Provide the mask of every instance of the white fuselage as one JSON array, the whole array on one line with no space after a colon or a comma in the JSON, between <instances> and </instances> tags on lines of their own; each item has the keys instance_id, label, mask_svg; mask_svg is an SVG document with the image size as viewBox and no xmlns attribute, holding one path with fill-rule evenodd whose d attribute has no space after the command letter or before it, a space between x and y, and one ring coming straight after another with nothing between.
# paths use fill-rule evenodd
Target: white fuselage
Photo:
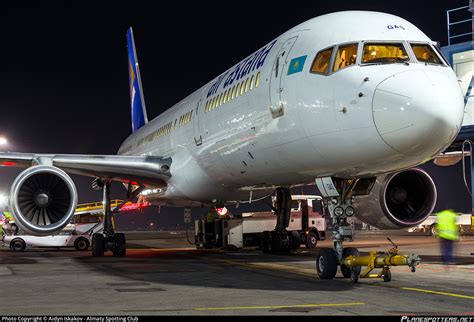
<instances>
[{"instance_id":1,"label":"white fuselage","mask_svg":"<svg viewBox=\"0 0 474 322\"><path fill-rule=\"evenodd\" d=\"M453 141L461 126L463 114L463 97L455 75L449 66L433 65L417 62L408 42L433 43L424 33L404 19L384 13L356 11L348 11L325 15L309 20L288 31L163 113L127 138L119 150L119 154L134 155L155 155L172 158L168 187L155 197L163 200L230 201L256 199L267 195L273 187L312 183L315 178L324 176L353 177L371 176L412 167L431 159ZM310 69L317 53L326 48L348 43L358 43L357 63L328 75L311 73ZM381 64L361 64L362 44L368 41L403 42L410 57L408 64L401 63ZM307 56L301 71L289 74L289 64L294 58ZM253 89L236 96L233 89L253 78ZM258 61L267 50L263 65L257 68ZM247 73L239 78L239 71L247 65ZM259 84L254 83L259 74ZM214 105L217 96L220 103Z\"/></svg>"}]
</instances>

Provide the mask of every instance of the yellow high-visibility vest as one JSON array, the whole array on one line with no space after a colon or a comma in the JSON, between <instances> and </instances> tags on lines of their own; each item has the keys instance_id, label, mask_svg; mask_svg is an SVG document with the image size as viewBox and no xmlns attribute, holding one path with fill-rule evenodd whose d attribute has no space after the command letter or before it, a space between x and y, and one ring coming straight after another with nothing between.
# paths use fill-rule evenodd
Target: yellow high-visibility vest
<instances>
[{"instance_id":1,"label":"yellow high-visibility vest","mask_svg":"<svg viewBox=\"0 0 474 322\"><path fill-rule=\"evenodd\" d=\"M457 215L454 211L450 210L445 210L437 213L437 222L436 226L437 230L437 236L444 239L451 240L458 240L458 227L456 221Z\"/></svg>"}]
</instances>

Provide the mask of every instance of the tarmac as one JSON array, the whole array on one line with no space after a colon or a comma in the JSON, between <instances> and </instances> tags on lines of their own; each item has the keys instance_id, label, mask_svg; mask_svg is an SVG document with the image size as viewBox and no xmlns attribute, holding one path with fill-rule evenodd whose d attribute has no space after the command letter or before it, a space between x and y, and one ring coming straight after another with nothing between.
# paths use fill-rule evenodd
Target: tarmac
<instances>
[{"instance_id":1,"label":"tarmac","mask_svg":"<svg viewBox=\"0 0 474 322\"><path fill-rule=\"evenodd\" d=\"M334 280L319 280L315 271L315 259L321 247L331 247L331 241L321 241L316 249L309 250L303 247L299 251L288 254L264 254L255 248L237 251L199 250L188 243L183 232L127 232L127 257L115 258L108 254L102 258L93 258L89 250L81 252L67 249L28 249L21 253L14 253L5 247L0 248L0 277L3 315L251 315L474 315L474 255L474 236L463 236L455 248L456 264L449 266L442 265L437 238L416 233L409 233L375 231L360 233L356 241L344 245L358 248L362 252L388 249L390 245L385 236L389 236L400 245L401 253L415 253L421 256L422 262L414 274L406 267L392 267L392 282L385 282L380 279L360 279L356 285L339 273Z\"/></svg>"}]
</instances>

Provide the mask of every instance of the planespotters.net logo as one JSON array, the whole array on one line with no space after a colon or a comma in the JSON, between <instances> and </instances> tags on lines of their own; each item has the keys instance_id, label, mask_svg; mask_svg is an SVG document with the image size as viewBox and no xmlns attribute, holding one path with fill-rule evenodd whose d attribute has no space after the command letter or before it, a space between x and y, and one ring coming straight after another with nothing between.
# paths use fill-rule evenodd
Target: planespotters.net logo
<instances>
[{"instance_id":1,"label":"planespotters.net logo","mask_svg":"<svg viewBox=\"0 0 474 322\"><path fill-rule=\"evenodd\" d=\"M474 317L446 317L438 316L430 317L408 316L402 316L401 319L402 322L474 322Z\"/></svg>"}]
</instances>

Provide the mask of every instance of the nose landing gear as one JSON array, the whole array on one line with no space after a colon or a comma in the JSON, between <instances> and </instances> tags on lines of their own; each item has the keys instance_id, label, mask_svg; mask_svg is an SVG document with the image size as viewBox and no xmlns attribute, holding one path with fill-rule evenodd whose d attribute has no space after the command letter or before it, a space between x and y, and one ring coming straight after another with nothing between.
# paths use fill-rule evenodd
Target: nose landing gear
<instances>
[{"instance_id":1,"label":"nose landing gear","mask_svg":"<svg viewBox=\"0 0 474 322\"><path fill-rule=\"evenodd\" d=\"M408 255L403 255L399 254L398 247L388 238L393 247L386 252L370 252L368 256L360 256L359 251L355 248L344 248L342 243L346 240L352 241L354 237L353 232L352 225L348 223L348 219L354 215L355 210L352 204L352 194L358 183L358 179L353 180L337 179L333 179L337 181L331 188L333 195L324 197L334 228L332 235L334 249L322 249L316 260L316 269L318 276L322 279L331 279L335 277L337 270L339 264L343 276L351 279L352 282L357 283L360 278L382 278L386 282L391 281L391 274L390 267L404 265L411 267L411 272L415 272L417 266L421 261L420 257L414 254ZM378 274L370 274L376 268L382 268ZM403 192L399 192L396 197L399 199L403 197ZM367 267L361 275L362 265ZM370 188L366 191L370 192Z\"/></svg>"}]
</instances>

